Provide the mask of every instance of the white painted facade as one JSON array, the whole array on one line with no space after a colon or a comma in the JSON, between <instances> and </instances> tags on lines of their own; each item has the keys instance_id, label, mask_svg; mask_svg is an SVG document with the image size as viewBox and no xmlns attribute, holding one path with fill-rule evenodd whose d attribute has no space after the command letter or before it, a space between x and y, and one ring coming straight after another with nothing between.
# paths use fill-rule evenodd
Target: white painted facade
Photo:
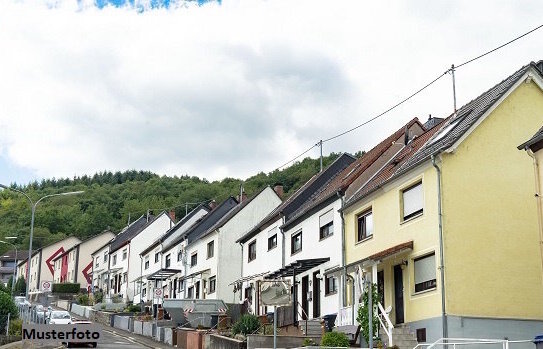
<instances>
[{"instance_id":1,"label":"white painted facade","mask_svg":"<svg viewBox=\"0 0 543 349\"><path fill-rule=\"evenodd\" d=\"M108 282L109 258L109 244L106 244L101 248L92 253L93 263L92 277L93 279L93 291L104 290L104 292L107 288Z\"/></svg>"},{"instance_id":2,"label":"white painted facade","mask_svg":"<svg viewBox=\"0 0 543 349\"><path fill-rule=\"evenodd\" d=\"M316 300L315 294L313 288L313 277L315 272L319 271L320 307L320 312L317 317L321 317L324 315L336 313L341 305L340 284L340 280L334 276L335 287L329 286L336 291L326 293L325 271L342 265L342 221L339 211L341 207L341 200L338 199L311 215L306 217L297 224L284 231L285 241L285 265L288 265L299 260L329 257L329 261L296 276L296 280L299 281L297 299L301 308L302 298L302 278L307 277L309 281L308 291L310 294L308 302L307 313L310 319L316 317L313 311L313 304ZM327 224L322 220L327 218L332 216L333 224L333 234L320 240L320 231L321 225ZM292 253L292 236L297 234L301 231L302 235L302 248L299 252Z\"/></svg>"},{"instance_id":3,"label":"white painted facade","mask_svg":"<svg viewBox=\"0 0 543 349\"><path fill-rule=\"evenodd\" d=\"M239 302L239 298L232 291L234 287L230 284L241 277L242 273L241 250L239 244L235 242L246 232L258 223L279 205L281 204L281 200L272 188L267 187L231 217L220 227L209 233L186 247L187 277L184 284L185 292L185 298L220 299L228 303ZM208 257L208 247L211 242L213 246L213 255ZM198 255L196 265L190 265L194 255ZM215 285L215 291L210 286L213 281Z\"/></svg>"},{"instance_id":4,"label":"white painted facade","mask_svg":"<svg viewBox=\"0 0 543 349\"><path fill-rule=\"evenodd\" d=\"M123 263L123 273L127 273L127 283L123 283L124 290L123 294L125 299L132 300L136 294L136 286L142 273L140 253L150 246L150 242L157 240L173 226L173 223L170 217L166 212L162 212L159 216L132 239L128 245L128 258L122 261Z\"/></svg>"}]
</instances>

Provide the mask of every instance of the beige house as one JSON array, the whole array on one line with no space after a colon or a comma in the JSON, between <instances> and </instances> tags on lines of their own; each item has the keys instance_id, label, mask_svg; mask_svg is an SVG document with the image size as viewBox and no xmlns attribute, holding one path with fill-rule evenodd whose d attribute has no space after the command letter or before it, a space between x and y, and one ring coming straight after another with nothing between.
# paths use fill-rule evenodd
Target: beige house
<instances>
[{"instance_id":1,"label":"beige house","mask_svg":"<svg viewBox=\"0 0 543 349\"><path fill-rule=\"evenodd\" d=\"M88 289L92 284L92 276L93 264L92 253L97 249L114 238L115 234L109 231L105 231L97 235L91 237L72 247L54 259L54 283L66 282L71 283L80 283L81 289Z\"/></svg>"}]
</instances>

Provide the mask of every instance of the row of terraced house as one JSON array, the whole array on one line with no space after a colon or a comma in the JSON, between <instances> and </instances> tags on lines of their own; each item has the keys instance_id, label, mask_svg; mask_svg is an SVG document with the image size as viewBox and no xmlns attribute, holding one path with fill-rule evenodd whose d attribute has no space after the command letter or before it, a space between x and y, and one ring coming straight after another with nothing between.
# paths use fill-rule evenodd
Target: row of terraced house
<instances>
[{"instance_id":1,"label":"row of terraced house","mask_svg":"<svg viewBox=\"0 0 543 349\"><path fill-rule=\"evenodd\" d=\"M29 281L31 292L39 292L40 280L50 279L56 282L81 282L83 287L137 303L155 302L156 296L186 299L221 299L227 303L246 303L253 314L262 315L272 311L261 302L257 291L259 282L268 279L289 279L293 287L291 317L294 321L318 319L333 314L337 326L355 324L365 282L376 283L381 305L380 310L396 329L407 326L415 335L414 341L429 342L446 337L531 339L543 329L543 213L540 190L543 186L543 61L526 65L447 117L411 120L359 158L344 153L287 198L281 185L265 187L249 198L242 194L219 203L211 202L200 205L178 221L171 212L142 216L116 235L105 232L86 241L70 238L36 251L31 258ZM19 266L21 275L27 275L24 260Z\"/></svg>"}]
</instances>

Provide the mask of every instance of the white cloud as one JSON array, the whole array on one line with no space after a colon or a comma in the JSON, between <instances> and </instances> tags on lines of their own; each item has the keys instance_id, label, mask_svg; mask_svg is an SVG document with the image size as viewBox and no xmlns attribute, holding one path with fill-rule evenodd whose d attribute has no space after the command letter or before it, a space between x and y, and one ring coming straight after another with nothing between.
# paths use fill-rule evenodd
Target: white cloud
<instances>
[{"instance_id":1,"label":"white cloud","mask_svg":"<svg viewBox=\"0 0 543 349\"><path fill-rule=\"evenodd\" d=\"M0 154L16 166L26 168L37 178L91 174L99 170L147 169L163 174L189 174L215 179L225 176L245 177L260 171L269 171L318 141L359 123L384 110L447 69L451 63L460 63L540 24L542 10L537 2L457 2L449 4L430 1L409 2L311 1L223 1L222 5L182 6L140 12L129 8L94 8L92 1L1 1L0 6ZM412 117L445 116L452 111L451 79L447 75L425 93L377 122L325 145L325 152L367 149ZM459 105L471 99L531 60L541 59L543 30L456 72Z\"/></svg>"}]
</instances>

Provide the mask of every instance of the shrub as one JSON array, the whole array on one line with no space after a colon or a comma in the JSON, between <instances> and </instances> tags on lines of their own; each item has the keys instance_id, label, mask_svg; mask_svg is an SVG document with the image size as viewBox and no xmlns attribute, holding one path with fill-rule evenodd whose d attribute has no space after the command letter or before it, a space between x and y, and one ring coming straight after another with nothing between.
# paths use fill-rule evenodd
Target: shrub
<instances>
[{"instance_id":1,"label":"shrub","mask_svg":"<svg viewBox=\"0 0 543 349\"><path fill-rule=\"evenodd\" d=\"M302 347L312 346L316 346L316 344L314 340L310 338L305 338L302 344Z\"/></svg>"},{"instance_id":2,"label":"shrub","mask_svg":"<svg viewBox=\"0 0 543 349\"><path fill-rule=\"evenodd\" d=\"M141 312L141 308L139 304L130 304L124 311L137 313Z\"/></svg>"},{"instance_id":3,"label":"shrub","mask_svg":"<svg viewBox=\"0 0 543 349\"><path fill-rule=\"evenodd\" d=\"M94 300L95 304L100 303L103 301L103 293L99 291L95 292L94 291L93 297L94 295Z\"/></svg>"},{"instance_id":4,"label":"shrub","mask_svg":"<svg viewBox=\"0 0 543 349\"><path fill-rule=\"evenodd\" d=\"M115 303L120 303L122 302L122 298L118 295L113 295L111 298L112 302Z\"/></svg>"},{"instance_id":5,"label":"shrub","mask_svg":"<svg viewBox=\"0 0 543 349\"><path fill-rule=\"evenodd\" d=\"M10 313L10 321L18 318L18 309L13 299L10 294L4 292L0 292L0 329L6 329L7 321L7 317Z\"/></svg>"},{"instance_id":6,"label":"shrub","mask_svg":"<svg viewBox=\"0 0 543 349\"><path fill-rule=\"evenodd\" d=\"M344 333L338 332L326 332L322 338L321 342L321 346L338 347L349 347L349 342L348 338Z\"/></svg>"},{"instance_id":7,"label":"shrub","mask_svg":"<svg viewBox=\"0 0 543 349\"><path fill-rule=\"evenodd\" d=\"M77 295L77 302L79 305L88 306L89 304L89 296L86 294L81 293Z\"/></svg>"},{"instance_id":8,"label":"shrub","mask_svg":"<svg viewBox=\"0 0 543 349\"><path fill-rule=\"evenodd\" d=\"M365 286L365 291L363 297L363 301L358 309L357 322L361 325L360 333L364 338L367 344L369 341L369 303L368 294L369 286ZM376 284L372 284L372 294L373 316L372 324L373 330L372 332L375 339L378 334L379 324L379 320L377 316L378 308L378 302L380 302L380 296L378 292Z\"/></svg>"},{"instance_id":9,"label":"shrub","mask_svg":"<svg viewBox=\"0 0 543 349\"><path fill-rule=\"evenodd\" d=\"M249 314L245 314L232 326L232 333L235 335L240 333L244 335L255 333L260 327L260 323L257 316Z\"/></svg>"},{"instance_id":10,"label":"shrub","mask_svg":"<svg viewBox=\"0 0 543 349\"><path fill-rule=\"evenodd\" d=\"M26 293L26 283L24 277L23 278L22 276L18 278L15 284L14 291L14 295L25 295Z\"/></svg>"},{"instance_id":11,"label":"shrub","mask_svg":"<svg viewBox=\"0 0 543 349\"><path fill-rule=\"evenodd\" d=\"M80 284L78 283L54 283L52 288L52 292L55 293L61 293L76 294L80 292Z\"/></svg>"},{"instance_id":12,"label":"shrub","mask_svg":"<svg viewBox=\"0 0 543 349\"><path fill-rule=\"evenodd\" d=\"M10 319L9 335L20 336L21 336L22 332L22 319L16 319L12 320Z\"/></svg>"}]
</instances>

